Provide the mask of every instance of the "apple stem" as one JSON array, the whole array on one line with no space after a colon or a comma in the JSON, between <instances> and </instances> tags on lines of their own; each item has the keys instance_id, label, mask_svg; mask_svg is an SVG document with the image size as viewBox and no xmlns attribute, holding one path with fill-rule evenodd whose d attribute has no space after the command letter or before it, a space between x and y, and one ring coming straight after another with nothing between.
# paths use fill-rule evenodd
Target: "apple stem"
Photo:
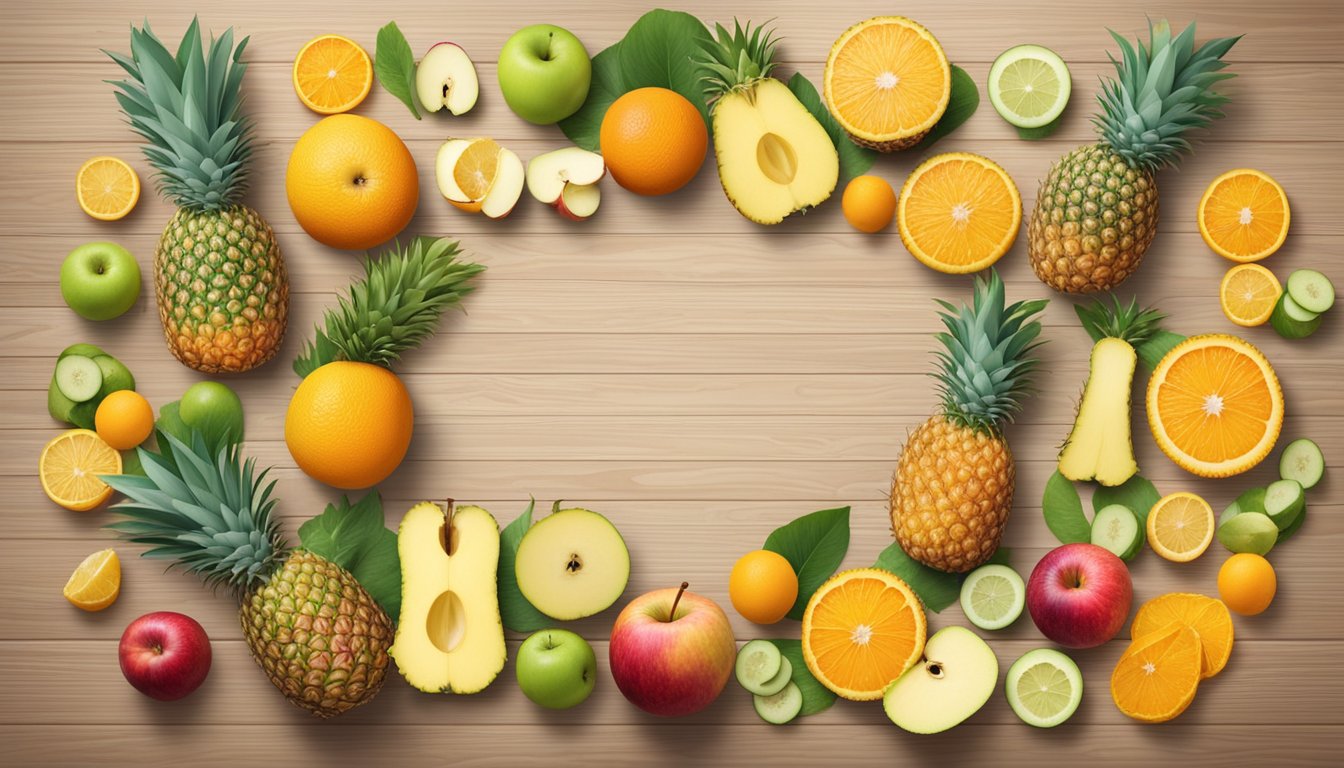
<instances>
[{"instance_id":1,"label":"apple stem","mask_svg":"<svg viewBox=\"0 0 1344 768\"><path fill-rule=\"evenodd\" d=\"M682 596L689 586L689 582L683 581L674 599L670 612L668 622L675 621L676 617L676 610Z\"/></svg>"}]
</instances>

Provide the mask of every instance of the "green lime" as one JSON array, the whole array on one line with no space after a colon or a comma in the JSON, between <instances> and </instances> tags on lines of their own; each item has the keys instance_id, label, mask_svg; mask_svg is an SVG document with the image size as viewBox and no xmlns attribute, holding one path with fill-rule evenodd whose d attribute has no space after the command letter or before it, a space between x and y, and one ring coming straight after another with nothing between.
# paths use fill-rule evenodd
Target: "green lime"
<instances>
[{"instance_id":1,"label":"green lime","mask_svg":"<svg viewBox=\"0 0 1344 768\"><path fill-rule=\"evenodd\" d=\"M1069 71L1063 60L1054 52L1041 46L1028 44L1012 47L997 57L990 70L988 84L989 97L996 111L1010 124L1023 129L1037 129L1049 125L1062 114L1070 98L1071 82Z\"/></svg>"},{"instance_id":2,"label":"green lime","mask_svg":"<svg viewBox=\"0 0 1344 768\"><path fill-rule=\"evenodd\" d=\"M1011 666L1006 676L1005 689L1011 708L1027 724L1043 728L1053 727L1067 721L1079 706L1083 692L1083 680L1079 669L1075 662L1063 653L1050 648L1041 648L1027 652Z\"/></svg>"},{"instance_id":3,"label":"green lime","mask_svg":"<svg viewBox=\"0 0 1344 768\"><path fill-rule=\"evenodd\" d=\"M980 567L970 573L961 586L960 603L967 618L977 627L988 630L1005 628L1018 618L1025 605L1025 587L1022 578L1008 566L994 564Z\"/></svg>"}]
</instances>

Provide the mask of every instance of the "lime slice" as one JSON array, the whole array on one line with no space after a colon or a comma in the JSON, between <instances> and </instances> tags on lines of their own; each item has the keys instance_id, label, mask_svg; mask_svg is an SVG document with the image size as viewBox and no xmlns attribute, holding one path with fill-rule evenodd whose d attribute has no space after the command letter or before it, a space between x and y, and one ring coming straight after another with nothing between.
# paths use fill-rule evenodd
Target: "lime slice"
<instances>
[{"instance_id":1,"label":"lime slice","mask_svg":"<svg viewBox=\"0 0 1344 768\"><path fill-rule=\"evenodd\" d=\"M1069 71L1063 60L1054 52L1041 46L1028 44L1013 47L1001 54L991 66L988 81L989 97L996 111L1010 124L1022 129L1036 129L1049 125L1062 114L1070 98L1071 82Z\"/></svg>"},{"instance_id":2,"label":"lime slice","mask_svg":"<svg viewBox=\"0 0 1344 768\"><path fill-rule=\"evenodd\" d=\"M977 627L988 630L996 630L1006 627L1018 618L1025 606L1025 588L1022 578L1008 566L995 564L983 566L971 572L961 586L960 603L967 618Z\"/></svg>"},{"instance_id":3,"label":"lime slice","mask_svg":"<svg viewBox=\"0 0 1344 768\"><path fill-rule=\"evenodd\" d=\"M1006 676L1005 689L1011 708L1027 724L1043 728L1053 727L1067 721L1079 706L1083 692L1083 680L1078 666L1065 654L1050 648L1041 648L1027 652L1011 666Z\"/></svg>"}]
</instances>

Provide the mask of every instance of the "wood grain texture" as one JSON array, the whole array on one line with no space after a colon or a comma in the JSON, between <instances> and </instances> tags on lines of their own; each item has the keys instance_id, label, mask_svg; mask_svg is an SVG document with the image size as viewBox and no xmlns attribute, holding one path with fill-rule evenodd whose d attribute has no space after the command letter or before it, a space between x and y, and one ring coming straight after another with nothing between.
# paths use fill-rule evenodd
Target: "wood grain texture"
<instances>
[{"instance_id":1,"label":"wood grain texture","mask_svg":"<svg viewBox=\"0 0 1344 768\"><path fill-rule=\"evenodd\" d=\"M1028 39L1057 49L1072 66L1075 96L1059 132L1047 142L1021 142L988 104L937 149L978 151L1000 162L1016 179L1028 209L1052 160L1093 136L1087 120L1112 45L1105 28L1135 34L1146 15L1198 20L1201 37L1247 33L1233 52L1229 112L1179 170L1161 174L1161 234L1140 271L1119 290L1166 310L1172 330L1240 332L1273 360L1289 403L1283 437L1311 436L1323 447L1329 468L1300 535L1273 553L1280 593L1267 614L1237 621L1233 660L1177 722L1146 728L1118 715L1106 691L1122 642L1077 654L1088 692L1068 726L1044 732L1019 724L1000 693L962 729L919 739L890 726L877 706L845 703L783 729L761 724L735 685L709 711L675 723L646 716L622 700L605 667L612 611L572 624L599 653L599 688L585 707L557 714L534 707L517 691L511 665L488 691L470 699L418 695L393 674L376 702L335 722L315 722L276 696L245 651L231 602L119 544L126 579L120 601L100 615L78 612L57 596L72 567L108 541L106 512L70 513L50 505L34 478L37 453L57 429L43 407L54 354L76 340L101 344L125 361L156 406L202 377L176 363L164 346L150 290L125 318L89 324L65 309L55 279L61 258L79 242L114 239L138 254L145 271L170 207L151 192L148 168L104 81L119 72L97 49L125 50L127 25L148 17L164 39L175 39L195 12L216 32L230 23L251 36L245 103L257 119L258 148L250 200L278 231L293 284L292 324L278 360L230 382L246 401L249 452L274 469L287 533L337 495L297 471L282 439L283 412L297 380L288 365L332 298L360 271L356 256L321 247L302 233L284 201L283 174L290 147L316 118L293 97L288 66L302 42L321 32L342 32L372 49L376 29L394 16L417 52L447 35L475 57L484 89L479 107L465 118L416 120L379 87L357 111L389 124L406 139L421 169L422 205L408 232L453 235L489 272L439 334L399 367L417 405L416 437L405 465L381 488L390 524L417 499L450 497L482 503L506 523L535 495L543 505L559 497L604 511L626 535L635 565L626 597L681 581L727 606L727 571L775 527L807 511L849 503L854 530L846 566L868 565L890 541L885 494L905 435L937 405L928 377L937 296L964 300L969 282L919 267L892 231L866 238L849 230L835 201L769 230L744 221L722 197L712 163L679 195L639 199L608 182L601 212L592 221L571 224L528 200L505 222L465 216L441 203L433 186L433 152L445 135L493 135L526 157L566 144L558 130L529 125L510 114L495 86L495 52L517 25L544 20L575 30L593 54L617 39L646 6L578 0L560 6L505 0L474 6L407 0L392 7L350 2L55 0L0 9L0 164L12 173L0 192L0 485L7 526L0 548L0 674L11 692L0 700L0 761L7 765L526 765L562 760L589 765L991 764L1000 766L1178 764L1197 766L1332 764L1344 744L1341 550L1344 546L1344 392L1339 325L1333 316L1312 339L1287 343L1267 328L1236 330L1219 311L1216 284L1228 265L1203 246L1193 216L1206 181L1227 168L1251 164L1283 182L1293 203L1293 234L1268 264L1282 279L1295 267L1337 269L1344 244L1343 61L1338 6L1331 0L1204 0L1138 9L1100 0L943 3L688 1L676 5L706 20L777 19L783 75L799 70L817 82L831 41L854 21L893 11L921 20L980 84L1000 50ZM1086 373L1089 340L1076 323L1070 298L1052 294L1030 274L1023 239L999 264L1011 299L1049 296L1039 392L1007 433L1018 462L1018 494L1005 542L1024 574L1055 542L1040 518L1039 499ZM205 687L181 703L163 706L134 693L117 671L116 642L127 621L149 610L182 610L200 619L213 638L217 662ZM138 210L118 224L97 223L80 214L71 193L74 170L94 153L124 156L147 182ZM1162 491L1195 490L1220 509L1246 488L1275 478L1273 460L1238 478L1216 482L1189 477L1158 452L1136 408L1137 459ZM1137 602L1172 590L1215 593L1220 547L1182 566L1145 553L1132 563ZM1026 618L989 638L1003 667L1045 641ZM873 171L898 185L923 155L884 156ZM796 635L797 624L755 627L730 612L739 639ZM965 622L956 606L929 618L932 628Z\"/></svg>"}]
</instances>

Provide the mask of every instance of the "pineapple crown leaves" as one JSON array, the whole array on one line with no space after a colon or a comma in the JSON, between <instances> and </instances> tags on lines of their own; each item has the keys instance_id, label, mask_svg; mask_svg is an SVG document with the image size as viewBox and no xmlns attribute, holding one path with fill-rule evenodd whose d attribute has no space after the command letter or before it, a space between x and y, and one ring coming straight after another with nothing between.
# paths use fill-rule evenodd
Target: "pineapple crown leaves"
<instances>
[{"instance_id":1,"label":"pineapple crown leaves","mask_svg":"<svg viewBox=\"0 0 1344 768\"><path fill-rule=\"evenodd\" d=\"M275 482L266 483L269 470L255 471L255 459L242 459L237 445L225 445L212 453L201 431L192 430L190 444L164 432L155 431L159 452L137 449L146 476L120 475L101 477L110 487L127 497L111 509L127 518L107 526L125 540L150 546L144 557L171 559L215 589L222 585L239 596L267 580L288 554L288 548L273 513L276 502L271 496Z\"/></svg>"},{"instance_id":2,"label":"pineapple crown leaves","mask_svg":"<svg viewBox=\"0 0 1344 768\"><path fill-rule=\"evenodd\" d=\"M458 243L444 238L416 237L406 249L396 244L376 258L366 257L364 263L365 277L352 283L347 295L339 298L337 307L327 310L314 342L307 343L292 366L301 378L329 362L344 360L390 366L404 351L416 347L434 333L440 314L474 289L466 283L485 269L482 265L457 261Z\"/></svg>"},{"instance_id":3,"label":"pineapple crown leaves","mask_svg":"<svg viewBox=\"0 0 1344 768\"><path fill-rule=\"evenodd\" d=\"M749 22L744 26L734 18L734 31L730 33L722 24L715 23L715 36L699 38L698 42L704 54L695 62L705 74L701 77L707 102L711 102L732 91L749 89L755 82L768 76L775 67L774 53L778 40L771 31L763 26L752 27Z\"/></svg>"},{"instance_id":4,"label":"pineapple crown leaves","mask_svg":"<svg viewBox=\"0 0 1344 768\"><path fill-rule=\"evenodd\" d=\"M1196 48L1194 42L1196 26L1193 22L1174 38L1168 21L1150 22L1150 38L1146 47L1140 39L1133 43L1111 30L1111 35L1121 48L1121 60L1107 54L1116 69L1116 78L1104 80L1098 99L1103 111L1093 117L1093 122L1108 145L1133 165L1151 171L1177 163L1181 154L1192 151L1192 145L1185 135L1190 130L1206 127L1212 120L1223 117L1220 107L1230 99L1211 89L1217 83L1235 76L1221 71L1227 64L1221 59L1241 37L1228 37L1211 40Z\"/></svg>"},{"instance_id":5,"label":"pineapple crown leaves","mask_svg":"<svg viewBox=\"0 0 1344 768\"><path fill-rule=\"evenodd\" d=\"M1105 338L1118 338L1137 348L1153 337L1161 328L1161 321L1166 317L1153 308L1141 308L1136 297L1126 304L1112 294L1110 304L1103 298L1087 304L1076 304L1074 309L1083 327L1095 343Z\"/></svg>"},{"instance_id":6,"label":"pineapple crown leaves","mask_svg":"<svg viewBox=\"0 0 1344 768\"><path fill-rule=\"evenodd\" d=\"M142 151L156 171L159 190L179 207L211 211L231 207L239 202L245 190L252 135L251 121L241 113L240 85L247 65L240 60L249 38L244 38L235 45L232 28L210 41L208 48L203 42L198 19L194 18L173 55L152 31L147 21L142 28L131 27L130 56L104 50L130 77L120 81L106 81L117 88L116 97L133 130L149 142Z\"/></svg>"},{"instance_id":7,"label":"pineapple crown leaves","mask_svg":"<svg viewBox=\"0 0 1344 768\"><path fill-rule=\"evenodd\" d=\"M944 348L935 353L941 368L932 374L937 379L944 412L948 418L974 430L996 433L1001 424L1010 420L1021 407L1021 401L1030 391L1030 375L1039 362L1031 353L1043 342L1037 340L1041 330L1040 321L1034 318L1049 302L1044 299L1006 304L1004 283L992 269L987 278L976 279L972 306L958 307L946 301L938 300L944 311L938 314L947 330L935 335Z\"/></svg>"}]
</instances>

